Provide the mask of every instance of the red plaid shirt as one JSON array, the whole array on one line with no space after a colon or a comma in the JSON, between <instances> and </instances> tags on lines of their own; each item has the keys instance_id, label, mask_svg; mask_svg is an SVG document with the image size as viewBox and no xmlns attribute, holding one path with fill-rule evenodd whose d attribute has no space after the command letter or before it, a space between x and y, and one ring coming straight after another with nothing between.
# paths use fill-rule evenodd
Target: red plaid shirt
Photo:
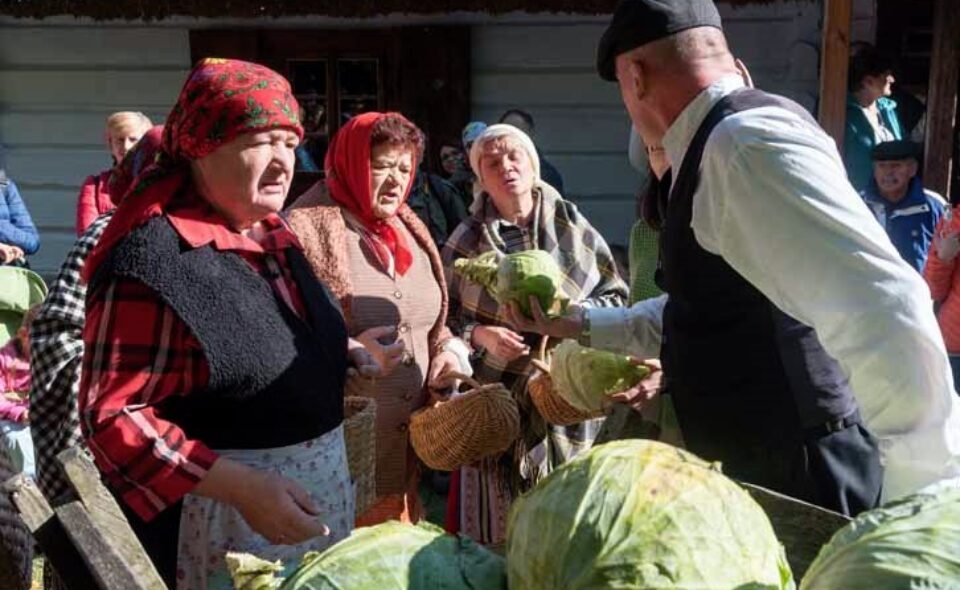
<instances>
[{"instance_id":1,"label":"red plaid shirt","mask_svg":"<svg viewBox=\"0 0 960 590\"><path fill-rule=\"evenodd\" d=\"M189 440L177 425L158 417L156 405L169 396L189 394L206 386L210 370L200 345L185 323L150 289L134 279L119 278L89 293L83 338L85 343L79 401L81 425L86 441L109 484L140 517L147 521L191 491L219 457L200 440ZM219 216L206 207L194 206L166 214L183 241L194 248L209 244L219 251L235 251L270 282L276 294L301 317L305 316L303 302L287 266L283 249L301 245L279 216L272 215L261 224L264 230L255 240L229 229Z\"/></svg>"}]
</instances>

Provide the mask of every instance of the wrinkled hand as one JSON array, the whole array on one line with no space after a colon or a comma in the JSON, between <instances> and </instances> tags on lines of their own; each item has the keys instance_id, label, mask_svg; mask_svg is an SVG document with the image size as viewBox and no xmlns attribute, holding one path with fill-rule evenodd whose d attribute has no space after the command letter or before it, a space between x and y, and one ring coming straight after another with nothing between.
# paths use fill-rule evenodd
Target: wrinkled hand
<instances>
[{"instance_id":1,"label":"wrinkled hand","mask_svg":"<svg viewBox=\"0 0 960 590\"><path fill-rule=\"evenodd\" d=\"M627 390L611 395L610 400L617 403L621 403L629 405L638 411L658 393L661 387L663 374L659 359L649 359L643 361L631 358L631 362L636 365L649 367L651 371L649 375L643 379L635 386Z\"/></svg>"},{"instance_id":2,"label":"wrinkled hand","mask_svg":"<svg viewBox=\"0 0 960 590\"><path fill-rule=\"evenodd\" d=\"M24 253L22 249L16 246L7 244L0 244L0 263L5 264L12 262L24 257Z\"/></svg>"},{"instance_id":3,"label":"wrinkled hand","mask_svg":"<svg viewBox=\"0 0 960 590\"><path fill-rule=\"evenodd\" d=\"M348 361L351 366L347 370L348 377L361 377L369 379L381 375L381 368L374 357L365 347L362 343L354 339L349 339L348 344Z\"/></svg>"},{"instance_id":4,"label":"wrinkled hand","mask_svg":"<svg viewBox=\"0 0 960 590\"><path fill-rule=\"evenodd\" d=\"M508 328L499 326L478 326L473 333L473 344L486 349L490 354L510 362L530 353L530 349L525 343L521 335Z\"/></svg>"},{"instance_id":5,"label":"wrinkled hand","mask_svg":"<svg viewBox=\"0 0 960 590\"><path fill-rule=\"evenodd\" d=\"M371 355L380 369L380 375L385 376L390 374L402 360L405 348L404 342L400 339L389 345L382 344L378 339L394 335L397 330L395 326L381 326L369 329L359 334L356 338Z\"/></svg>"},{"instance_id":6,"label":"wrinkled hand","mask_svg":"<svg viewBox=\"0 0 960 590\"><path fill-rule=\"evenodd\" d=\"M431 359L428 375L428 387L433 395L435 392L439 394L451 388L455 388L458 384L457 380L449 374L452 372L460 372L461 369L459 357L453 353L448 351L442 351Z\"/></svg>"},{"instance_id":7,"label":"wrinkled hand","mask_svg":"<svg viewBox=\"0 0 960 590\"><path fill-rule=\"evenodd\" d=\"M935 250L938 258L945 262L951 262L960 252L960 234L954 232L950 233L946 233L936 236L934 243Z\"/></svg>"},{"instance_id":8,"label":"wrinkled hand","mask_svg":"<svg viewBox=\"0 0 960 590\"><path fill-rule=\"evenodd\" d=\"M518 304L511 302L505 308L506 319L513 327L521 332L535 333L559 339L568 338L577 338L582 330L582 308L575 304L568 307L566 313L562 316L551 318L544 312L537 298L532 296L529 298L532 319L526 317L521 311Z\"/></svg>"},{"instance_id":9,"label":"wrinkled hand","mask_svg":"<svg viewBox=\"0 0 960 590\"><path fill-rule=\"evenodd\" d=\"M242 486L236 486L233 504L253 530L264 537L273 544L290 545L297 544L318 536L329 536L330 529L318 518L320 510L306 490L297 482L274 473L251 469Z\"/></svg>"}]
</instances>

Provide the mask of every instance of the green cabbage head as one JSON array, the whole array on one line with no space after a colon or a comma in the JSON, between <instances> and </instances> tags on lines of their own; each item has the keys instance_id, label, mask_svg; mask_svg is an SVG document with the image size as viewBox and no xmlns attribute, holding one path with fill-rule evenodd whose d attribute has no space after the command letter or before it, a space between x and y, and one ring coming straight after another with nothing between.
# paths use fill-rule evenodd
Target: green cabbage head
<instances>
[{"instance_id":1,"label":"green cabbage head","mask_svg":"<svg viewBox=\"0 0 960 590\"><path fill-rule=\"evenodd\" d=\"M528 590L593 590L597 589L676 590L791 590L795 587L785 555L762 508L746 492L714 466L683 450L659 442L634 439L601 444L551 473L532 490L514 502L509 515L506 551L509 588Z\"/></svg>"},{"instance_id":2,"label":"green cabbage head","mask_svg":"<svg viewBox=\"0 0 960 590\"><path fill-rule=\"evenodd\" d=\"M529 250L506 255L498 263L496 290L498 303L505 304L512 301L517 302L522 313L527 316L531 316L529 297L535 296L543 310L547 311L553 309L562 278L558 264L550 254L542 250Z\"/></svg>"},{"instance_id":3,"label":"green cabbage head","mask_svg":"<svg viewBox=\"0 0 960 590\"><path fill-rule=\"evenodd\" d=\"M913 590L960 590L960 489L945 488L938 491L923 492L859 515L854 521L836 533L810 566L801 583L801 590Z\"/></svg>"},{"instance_id":4,"label":"green cabbage head","mask_svg":"<svg viewBox=\"0 0 960 590\"><path fill-rule=\"evenodd\" d=\"M551 364L551 375L556 392L570 405L582 411L590 413L601 410L608 404L608 396L633 387L649 374L650 370L645 366L635 365L625 356L581 346L575 340L564 340L554 349Z\"/></svg>"},{"instance_id":5,"label":"green cabbage head","mask_svg":"<svg viewBox=\"0 0 960 590\"><path fill-rule=\"evenodd\" d=\"M300 567L280 586L282 590L506 590L505 566L503 558L478 545L470 539L448 535L439 527L424 523L415 526L392 521L375 526L356 529L349 537L319 554L307 555Z\"/></svg>"},{"instance_id":6,"label":"green cabbage head","mask_svg":"<svg viewBox=\"0 0 960 590\"><path fill-rule=\"evenodd\" d=\"M544 250L528 250L505 255L493 251L487 252L472 258L462 258L454 261L454 271L466 280L483 286L498 303L505 304L512 301L517 302L522 312L530 318L529 296L536 296L545 312L554 309L558 301L558 293L562 279L562 274L556 260Z\"/></svg>"}]
</instances>

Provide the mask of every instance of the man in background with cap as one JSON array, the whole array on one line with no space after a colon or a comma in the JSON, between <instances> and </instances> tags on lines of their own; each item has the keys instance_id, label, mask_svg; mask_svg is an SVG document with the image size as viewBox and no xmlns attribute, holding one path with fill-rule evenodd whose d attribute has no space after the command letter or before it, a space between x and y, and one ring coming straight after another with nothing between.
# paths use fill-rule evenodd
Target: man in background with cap
<instances>
[{"instance_id":1,"label":"man in background with cap","mask_svg":"<svg viewBox=\"0 0 960 590\"><path fill-rule=\"evenodd\" d=\"M687 448L709 460L722 460L726 474L849 514L873 507L880 500L899 497L944 478L960 476L960 408L953 396L950 369L926 288L920 276L903 261L848 180L835 145L802 108L784 98L745 88L725 41L716 7L708 0L622 0L599 44L598 67L601 77L618 83L626 109L647 146L663 147L672 168L663 179L672 189L654 204L662 225L658 283L669 296L641 302L630 308L575 310L559 320L515 320L519 329L579 338L591 346L627 352L643 358L661 354L665 390L671 392ZM631 393L640 399L654 395L656 386L642 385Z\"/></svg>"},{"instance_id":2,"label":"man in background with cap","mask_svg":"<svg viewBox=\"0 0 960 590\"><path fill-rule=\"evenodd\" d=\"M940 195L923 187L922 180L918 175L920 150L918 144L904 139L878 143L871 152L873 164L873 177L861 194L864 200L888 235L903 259L921 274L937 224L943 214L946 204Z\"/></svg>"}]
</instances>

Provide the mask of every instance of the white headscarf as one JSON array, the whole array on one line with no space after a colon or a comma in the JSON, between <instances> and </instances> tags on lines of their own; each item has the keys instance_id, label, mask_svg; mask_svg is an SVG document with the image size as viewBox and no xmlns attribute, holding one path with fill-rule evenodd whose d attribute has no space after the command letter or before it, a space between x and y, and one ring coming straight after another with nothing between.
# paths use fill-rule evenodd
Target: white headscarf
<instances>
[{"instance_id":1,"label":"white headscarf","mask_svg":"<svg viewBox=\"0 0 960 590\"><path fill-rule=\"evenodd\" d=\"M480 161L484 146L488 142L504 137L508 137L516 141L526 152L530 160L534 175L534 185L542 184L539 155L533 142L529 136L518 128L508 124L495 124L486 128L483 133L479 135L472 145L469 156L471 167L477 179L474 185L474 199L471 208L471 212L479 211L483 205L482 195L485 191Z\"/></svg>"}]
</instances>

